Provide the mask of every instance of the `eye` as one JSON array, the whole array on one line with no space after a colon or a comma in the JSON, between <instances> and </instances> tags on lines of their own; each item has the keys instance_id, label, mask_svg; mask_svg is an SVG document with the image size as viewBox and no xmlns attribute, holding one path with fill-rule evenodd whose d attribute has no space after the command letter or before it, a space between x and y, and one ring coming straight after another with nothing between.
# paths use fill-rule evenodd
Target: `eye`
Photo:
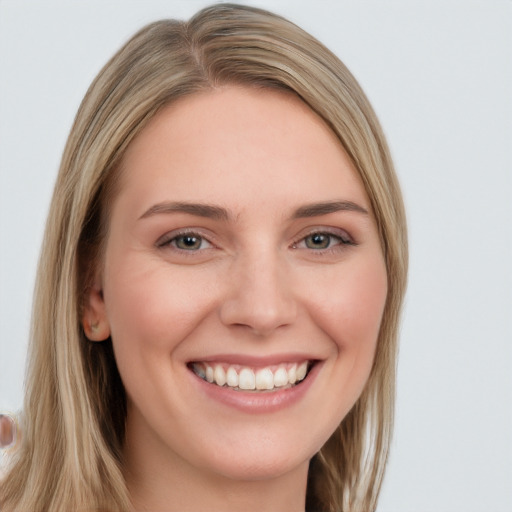
<instances>
[{"instance_id":1,"label":"eye","mask_svg":"<svg viewBox=\"0 0 512 512\"><path fill-rule=\"evenodd\" d=\"M212 247L211 243L206 240L203 236L193 232L185 232L187 233L171 234L167 235L157 242L158 247L164 247L169 246L183 251L194 252Z\"/></svg>"},{"instance_id":2,"label":"eye","mask_svg":"<svg viewBox=\"0 0 512 512\"><path fill-rule=\"evenodd\" d=\"M315 233L307 236L304 240L306 247L310 249L326 249L332 244L333 240L333 236L325 233Z\"/></svg>"},{"instance_id":3,"label":"eye","mask_svg":"<svg viewBox=\"0 0 512 512\"><path fill-rule=\"evenodd\" d=\"M203 240L202 237L191 234L187 234L185 235L180 235L176 237L172 240L178 249L189 250L193 251L199 250L203 244Z\"/></svg>"},{"instance_id":4,"label":"eye","mask_svg":"<svg viewBox=\"0 0 512 512\"><path fill-rule=\"evenodd\" d=\"M318 251L332 249L338 246L350 245L354 245L354 242L348 234L342 231L335 233L320 231L309 234L294 244L293 248L304 248Z\"/></svg>"}]
</instances>

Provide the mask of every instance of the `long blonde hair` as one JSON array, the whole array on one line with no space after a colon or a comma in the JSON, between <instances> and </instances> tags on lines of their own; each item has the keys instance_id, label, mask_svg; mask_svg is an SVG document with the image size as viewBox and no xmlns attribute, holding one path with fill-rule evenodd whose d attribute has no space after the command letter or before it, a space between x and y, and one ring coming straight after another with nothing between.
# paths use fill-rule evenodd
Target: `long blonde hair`
<instances>
[{"instance_id":1,"label":"long blonde hair","mask_svg":"<svg viewBox=\"0 0 512 512\"><path fill-rule=\"evenodd\" d=\"M201 10L188 22L165 20L150 24L135 35L105 66L90 87L80 107L66 145L50 209L39 266L35 295L21 445L0 488L2 511L130 510L131 506L122 471L122 454L126 401L110 342L89 343L81 326L82 302L104 240L108 222L108 209L116 190L117 167L129 143L161 108L180 97L228 83L265 88L276 88L293 92L328 123L355 164L364 184L376 219L388 274L388 292L373 369L362 396L329 440L311 462L307 494L307 509L335 512L369 512L375 509L388 455L393 422L398 321L406 283L407 247L404 209L387 144L373 110L357 82L338 58L310 35L283 18L256 8L222 4Z\"/></svg>"}]
</instances>

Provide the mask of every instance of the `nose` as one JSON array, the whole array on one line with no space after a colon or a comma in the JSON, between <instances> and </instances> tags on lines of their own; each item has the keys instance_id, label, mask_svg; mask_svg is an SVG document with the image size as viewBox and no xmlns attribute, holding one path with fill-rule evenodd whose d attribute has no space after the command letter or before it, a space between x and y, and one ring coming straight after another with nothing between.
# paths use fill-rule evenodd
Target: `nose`
<instances>
[{"instance_id":1,"label":"nose","mask_svg":"<svg viewBox=\"0 0 512 512\"><path fill-rule=\"evenodd\" d=\"M230 327L235 326L244 328L253 334L260 337L267 336L278 329L292 324L297 316L297 303L293 292L285 262L280 260L278 254L268 254L264 256L261 252L251 257L240 257L234 265L233 271L230 276L230 282L227 286L228 290L227 295L220 308L220 317L223 324Z\"/></svg>"}]
</instances>

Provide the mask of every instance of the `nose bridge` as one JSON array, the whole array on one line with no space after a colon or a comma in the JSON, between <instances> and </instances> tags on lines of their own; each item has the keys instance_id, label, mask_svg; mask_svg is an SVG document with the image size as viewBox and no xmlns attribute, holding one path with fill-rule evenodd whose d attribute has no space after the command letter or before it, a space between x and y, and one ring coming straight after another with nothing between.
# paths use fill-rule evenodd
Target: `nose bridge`
<instances>
[{"instance_id":1,"label":"nose bridge","mask_svg":"<svg viewBox=\"0 0 512 512\"><path fill-rule=\"evenodd\" d=\"M245 326L258 335L266 335L278 328L292 323L296 315L297 307L290 284L288 267L284 256L277 248L259 245L240 254L236 259L230 281L228 295L221 308L221 320L227 325Z\"/></svg>"}]
</instances>

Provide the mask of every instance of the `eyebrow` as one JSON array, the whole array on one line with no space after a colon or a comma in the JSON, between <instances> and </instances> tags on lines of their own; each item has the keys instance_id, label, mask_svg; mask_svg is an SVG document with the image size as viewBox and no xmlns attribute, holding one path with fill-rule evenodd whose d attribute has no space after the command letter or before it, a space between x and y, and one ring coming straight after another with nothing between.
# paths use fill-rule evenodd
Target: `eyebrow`
<instances>
[{"instance_id":1,"label":"eyebrow","mask_svg":"<svg viewBox=\"0 0 512 512\"><path fill-rule=\"evenodd\" d=\"M342 211L358 212L367 215L368 211L363 207L351 201L340 200L342 201L333 201L317 203L314 203L302 206L295 211L292 217L295 219L319 216Z\"/></svg>"},{"instance_id":2,"label":"eyebrow","mask_svg":"<svg viewBox=\"0 0 512 512\"><path fill-rule=\"evenodd\" d=\"M177 202L164 202L153 205L138 220L146 218L159 214L184 213L201 217L227 221L231 218L229 212L224 208L218 206L201 203ZM314 217L342 211L358 212L367 215L368 211L363 207L351 201L341 200L307 204L300 207L294 211L291 218L294 219Z\"/></svg>"},{"instance_id":3,"label":"eyebrow","mask_svg":"<svg viewBox=\"0 0 512 512\"><path fill-rule=\"evenodd\" d=\"M162 202L151 207L139 218L142 219L158 214L180 213L184 213L207 218L211 218L217 220L228 220L230 217L227 210L221 207L202 203L176 202Z\"/></svg>"}]
</instances>

